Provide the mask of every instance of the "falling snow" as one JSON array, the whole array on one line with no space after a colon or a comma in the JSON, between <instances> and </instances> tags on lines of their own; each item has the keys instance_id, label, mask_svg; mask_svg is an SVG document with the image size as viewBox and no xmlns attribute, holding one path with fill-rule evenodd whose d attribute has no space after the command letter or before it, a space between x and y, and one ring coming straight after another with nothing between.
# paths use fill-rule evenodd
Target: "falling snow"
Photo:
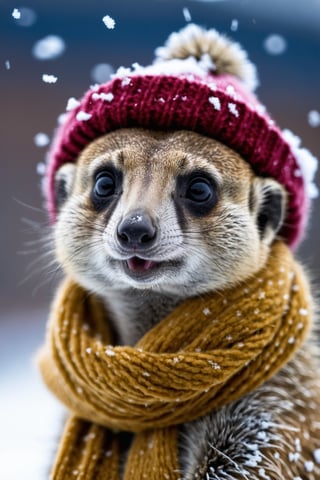
<instances>
[{"instance_id":1,"label":"falling snow","mask_svg":"<svg viewBox=\"0 0 320 480\"><path fill-rule=\"evenodd\" d=\"M308 114L308 122L311 127L315 128L320 126L320 112L315 110L311 110Z\"/></svg>"},{"instance_id":2,"label":"falling snow","mask_svg":"<svg viewBox=\"0 0 320 480\"><path fill-rule=\"evenodd\" d=\"M42 132L38 132L34 137L34 144L38 147L44 147L48 145L50 141L50 140L48 135Z\"/></svg>"},{"instance_id":3,"label":"falling snow","mask_svg":"<svg viewBox=\"0 0 320 480\"><path fill-rule=\"evenodd\" d=\"M15 19L19 19L21 18L21 14L20 10L19 10L16 8L15 7L12 13L12 17Z\"/></svg>"},{"instance_id":4,"label":"falling snow","mask_svg":"<svg viewBox=\"0 0 320 480\"><path fill-rule=\"evenodd\" d=\"M233 32L238 30L238 27L239 23L237 19L233 19L231 23L231 27L230 28L232 32L233 30Z\"/></svg>"},{"instance_id":5,"label":"falling snow","mask_svg":"<svg viewBox=\"0 0 320 480\"><path fill-rule=\"evenodd\" d=\"M276 34L270 34L265 40L263 46L267 53L271 55L280 55L284 53L286 51L287 47L287 43L285 39L285 38L280 35Z\"/></svg>"},{"instance_id":6,"label":"falling snow","mask_svg":"<svg viewBox=\"0 0 320 480\"><path fill-rule=\"evenodd\" d=\"M16 19L17 21L17 25L21 26L22 27L30 27L35 23L37 19L37 15L34 10L28 7L22 7L19 9L20 15L20 17Z\"/></svg>"},{"instance_id":7,"label":"falling snow","mask_svg":"<svg viewBox=\"0 0 320 480\"><path fill-rule=\"evenodd\" d=\"M64 53L65 49L65 44L64 40L60 37L55 35L48 35L34 44L32 51L34 57L39 60L49 60L54 59L60 56Z\"/></svg>"},{"instance_id":8,"label":"falling snow","mask_svg":"<svg viewBox=\"0 0 320 480\"><path fill-rule=\"evenodd\" d=\"M111 17L109 15L105 15L102 20L105 25L108 29L114 29L115 25L115 20Z\"/></svg>"},{"instance_id":9,"label":"falling snow","mask_svg":"<svg viewBox=\"0 0 320 480\"><path fill-rule=\"evenodd\" d=\"M60 125L64 124L67 118L67 114L66 113L62 113L57 117L57 121L58 125Z\"/></svg>"},{"instance_id":10,"label":"falling snow","mask_svg":"<svg viewBox=\"0 0 320 480\"><path fill-rule=\"evenodd\" d=\"M112 74L114 74L114 70L113 66L107 63L99 63L92 68L91 73L91 77L93 81L98 83L99 84L107 82L111 77Z\"/></svg>"},{"instance_id":11,"label":"falling snow","mask_svg":"<svg viewBox=\"0 0 320 480\"><path fill-rule=\"evenodd\" d=\"M183 10L183 15L186 22L190 22L192 19L189 9L186 7L184 7Z\"/></svg>"},{"instance_id":12,"label":"falling snow","mask_svg":"<svg viewBox=\"0 0 320 480\"><path fill-rule=\"evenodd\" d=\"M43 74L42 77L43 82L47 83L52 84L57 82L58 77L54 76L55 75Z\"/></svg>"},{"instance_id":13,"label":"falling snow","mask_svg":"<svg viewBox=\"0 0 320 480\"><path fill-rule=\"evenodd\" d=\"M41 162L39 162L36 167L36 171L38 175L43 176L44 176L46 171L46 167L45 163Z\"/></svg>"},{"instance_id":14,"label":"falling snow","mask_svg":"<svg viewBox=\"0 0 320 480\"><path fill-rule=\"evenodd\" d=\"M11 67L10 61L8 59L5 63L5 66L8 71Z\"/></svg>"}]
</instances>

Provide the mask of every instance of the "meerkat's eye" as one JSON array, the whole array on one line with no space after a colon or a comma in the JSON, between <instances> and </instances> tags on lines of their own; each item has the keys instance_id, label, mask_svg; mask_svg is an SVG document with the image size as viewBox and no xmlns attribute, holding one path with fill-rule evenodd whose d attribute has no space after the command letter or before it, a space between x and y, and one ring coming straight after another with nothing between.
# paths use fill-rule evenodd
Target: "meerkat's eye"
<instances>
[{"instance_id":1,"label":"meerkat's eye","mask_svg":"<svg viewBox=\"0 0 320 480\"><path fill-rule=\"evenodd\" d=\"M214 193L212 185L210 184L208 180L204 178L199 177L192 180L189 185L186 191L186 198L192 201L197 203L201 203L208 202L212 197Z\"/></svg>"},{"instance_id":2,"label":"meerkat's eye","mask_svg":"<svg viewBox=\"0 0 320 480\"><path fill-rule=\"evenodd\" d=\"M190 174L178 176L176 187L176 198L179 204L180 203L192 214L197 217L200 216L204 216L210 213L211 209L215 206L218 200L218 189L215 181L210 175L202 171L197 171Z\"/></svg>"},{"instance_id":3,"label":"meerkat's eye","mask_svg":"<svg viewBox=\"0 0 320 480\"><path fill-rule=\"evenodd\" d=\"M107 207L115 200L121 195L122 181L122 173L116 169L112 167L101 170L96 173L93 179L93 187L91 193L91 200L94 207L97 211L103 210Z\"/></svg>"},{"instance_id":4,"label":"meerkat's eye","mask_svg":"<svg viewBox=\"0 0 320 480\"><path fill-rule=\"evenodd\" d=\"M98 197L109 197L113 195L114 195L116 186L114 175L110 172L105 171L98 173L98 174L95 179L94 192L94 194Z\"/></svg>"}]
</instances>

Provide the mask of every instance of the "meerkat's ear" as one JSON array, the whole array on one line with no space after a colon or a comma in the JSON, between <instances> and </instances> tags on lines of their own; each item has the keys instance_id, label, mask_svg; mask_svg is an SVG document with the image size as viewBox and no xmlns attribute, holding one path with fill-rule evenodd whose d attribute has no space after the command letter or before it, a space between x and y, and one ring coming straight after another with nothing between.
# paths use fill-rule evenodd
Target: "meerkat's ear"
<instances>
[{"instance_id":1,"label":"meerkat's ear","mask_svg":"<svg viewBox=\"0 0 320 480\"><path fill-rule=\"evenodd\" d=\"M272 179L256 178L254 181L252 194L253 198L253 210L256 217L256 221L260 236L267 244L271 244L283 223L285 214L287 196L285 190L279 183Z\"/></svg>"},{"instance_id":2,"label":"meerkat's ear","mask_svg":"<svg viewBox=\"0 0 320 480\"><path fill-rule=\"evenodd\" d=\"M72 191L75 175L76 169L76 165L73 163L66 163L60 167L57 171L55 175L55 201L58 212Z\"/></svg>"}]
</instances>

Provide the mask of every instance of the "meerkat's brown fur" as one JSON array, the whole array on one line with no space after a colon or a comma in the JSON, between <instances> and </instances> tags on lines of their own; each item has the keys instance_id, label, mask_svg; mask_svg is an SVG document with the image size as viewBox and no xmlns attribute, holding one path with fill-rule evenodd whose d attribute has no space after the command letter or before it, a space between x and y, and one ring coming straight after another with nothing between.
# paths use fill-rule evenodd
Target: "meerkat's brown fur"
<instances>
[{"instance_id":1,"label":"meerkat's brown fur","mask_svg":"<svg viewBox=\"0 0 320 480\"><path fill-rule=\"evenodd\" d=\"M90 144L79 157L77 164L63 166L55 177L62 193L57 222L54 231L57 258L69 276L77 283L100 299L111 318L117 345L133 345L147 332L187 298L229 288L245 281L260 270L267 262L283 218L286 201L284 189L274 180L257 177L246 162L235 152L216 141L192 132L156 132L138 129L123 129L106 135ZM319 362L312 344L308 340L294 358L269 380L251 393L196 420L182 424L179 431L180 475L184 480L263 479L317 480L320 476L319 456L320 442L320 383L318 379ZM129 274L116 243L117 230L124 218L136 220L136 211L145 213L157 224L157 242L143 251L159 263L159 268L144 281ZM184 200L184 186L193 176L210 178L217 197L209 215L193 211ZM102 171L118 172L119 184L112 202L102 208L92 196L97 176ZM181 260L174 268L164 262L177 258Z\"/></svg>"}]
</instances>

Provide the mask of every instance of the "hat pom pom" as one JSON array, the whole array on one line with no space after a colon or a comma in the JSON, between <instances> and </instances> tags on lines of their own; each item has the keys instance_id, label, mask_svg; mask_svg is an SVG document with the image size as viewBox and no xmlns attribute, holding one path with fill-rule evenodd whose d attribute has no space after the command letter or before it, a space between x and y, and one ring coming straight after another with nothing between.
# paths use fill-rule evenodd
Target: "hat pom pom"
<instances>
[{"instance_id":1,"label":"hat pom pom","mask_svg":"<svg viewBox=\"0 0 320 480\"><path fill-rule=\"evenodd\" d=\"M230 40L225 36L219 33L214 29L206 30L194 24L190 24L178 32L171 34L168 38L164 46L157 48L155 52L156 56L155 63L176 59L187 59L192 57L205 69L216 75L225 74L230 74L240 79L250 91L254 91L258 85L258 80L255 66L249 60L246 53L239 44Z\"/></svg>"}]
</instances>

